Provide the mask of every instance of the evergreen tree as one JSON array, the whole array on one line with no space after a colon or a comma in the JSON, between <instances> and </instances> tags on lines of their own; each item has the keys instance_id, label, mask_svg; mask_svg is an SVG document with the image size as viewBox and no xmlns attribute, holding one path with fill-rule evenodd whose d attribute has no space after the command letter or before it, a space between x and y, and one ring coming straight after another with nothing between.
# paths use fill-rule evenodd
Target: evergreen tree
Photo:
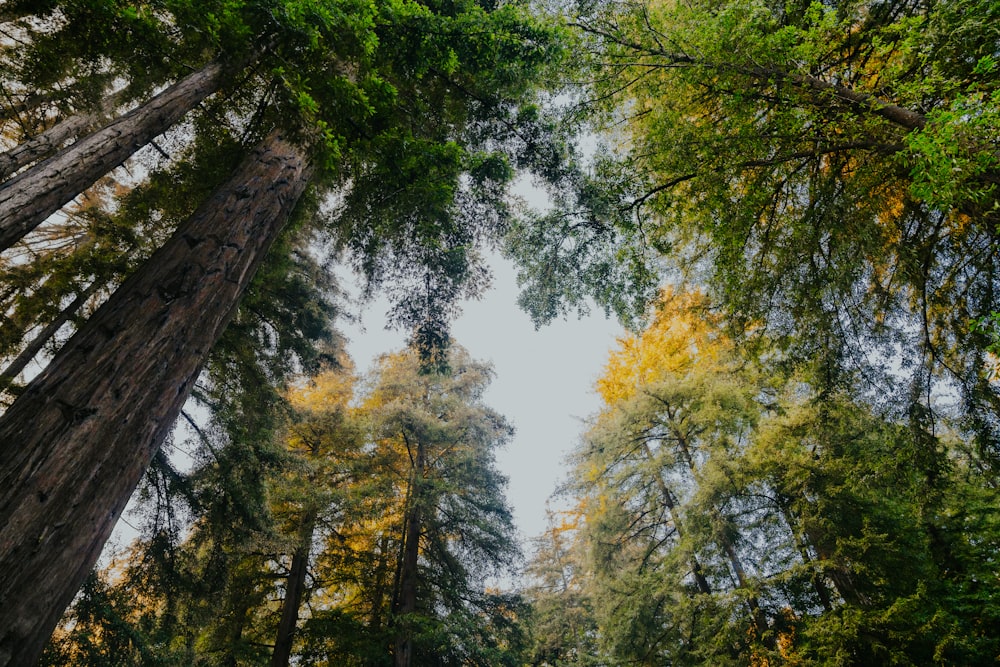
<instances>
[{"instance_id":1,"label":"evergreen tree","mask_svg":"<svg viewBox=\"0 0 1000 667\"><path fill-rule=\"evenodd\" d=\"M557 210L518 227L510 242L532 284L525 300L547 318L590 293L607 306L641 317L662 280L686 280L712 293L734 336L780 344L795 359L825 359L867 377L871 394L897 397L897 415L904 416L919 393L904 388L944 382L961 395L965 424L989 460L997 441L998 388L989 378L988 336L973 324L997 310L997 154L990 143L997 130L997 7L993 2L769 2L738 0L724 3L578 3L567 6L564 20L575 29L585 87L581 104L593 127L608 134L615 146L597 153L590 167L566 174ZM900 388L886 368L898 353L912 372Z\"/></svg>"},{"instance_id":2,"label":"evergreen tree","mask_svg":"<svg viewBox=\"0 0 1000 667\"><path fill-rule=\"evenodd\" d=\"M664 664L928 664L938 659L959 664L990 664L997 645L986 629L998 612L979 597L986 594L978 567L995 559L996 529L976 508L980 499L997 493L972 442L939 419L932 433L927 415L918 412L902 419L859 400L853 381L822 366L786 374L774 349L768 364L747 362L706 317L704 299L676 294L663 305L650 329L640 337L623 340L598 385L606 404L578 450L569 488L576 493L583 517L572 547L586 551L583 592L594 611L600 652L610 663ZM561 644L550 655L572 650L572 644Z\"/></svg>"},{"instance_id":3,"label":"evergreen tree","mask_svg":"<svg viewBox=\"0 0 1000 667\"><path fill-rule=\"evenodd\" d=\"M427 340L443 339L446 313L455 299L482 284L473 247L503 227L502 190L512 174L507 161L524 152L513 137L501 144L491 136L490 127L516 122L517 103L530 93L531 74L552 55L549 32L537 26L514 5L487 10L472 2L440 7L403 2L380 5L286 3L271 8L252 2L219 3L218 13L174 2L148 24L163 27L158 17L174 17L165 33L179 53L198 53L198 62L250 52L263 43L269 48L249 77L224 80L233 93L216 107L242 134L238 147L262 140L259 151L279 150L293 167L268 190L255 189L247 180L252 157L201 207L190 220L215 221L202 232L183 226L79 331L2 417L6 497L0 503L4 523L2 570L12 574L15 559L24 577L9 576L0 587L0 608L11 615L0 641L1 664L27 664L97 556L100 544L166 433L235 304L312 174L322 188L340 187L346 197L344 210L326 226L341 247L352 248L372 283L396 271L426 287L420 298L402 303L398 318L406 324L424 322L418 330ZM29 413L41 419L47 404L57 437L44 443L49 462L65 461L70 439L113 452L101 432L116 433L123 442L132 427L145 434L120 460L129 474L117 474L85 455L70 466L87 479L122 480L109 494L87 493L76 507L104 528L95 532L90 521L39 520L79 547L62 551L79 553L79 562L64 564L65 590L41 595L35 576L54 582L20 557L29 550L51 565L58 560L29 545L56 544L28 527L39 510L63 504L49 492L59 475L41 474L34 463L43 446L31 444L46 430L21 424ZM229 192L241 199L249 189L251 196L240 203L274 210L256 253L232 251L248 260L245 271L226 276L223 264L195 266L195 255L249 221L232 219L235 210L218 209ZM44 66L50 36L65 37L59 26L93 27L91 2L45 5L35 39L38 77L52 73ZM161 270L172 272L174 261L223 280L227 296L195 290L218 303L211 312L217 326L202 321L202 303L183 315L178 306L194 284L155 278ZM73 355L110 352L108 333L137 342L127 355L131 363L148 370L161 369L168 389L142 379L126 366L98 370L71 360ZM141 392L150 405L128 412L126 428L100 406L127 399L130 390ZM147 297L170 305L168 310L145 310L151 329L141 330L138 306ZM122 392L106 394L86 382L116 381ZM174 339L174 354L153 352L152 341ZM139 296L129 292L145 279L164 284ZM142 6L122 8L117 17L151 17ZM38 184L28 170L13 180L26 185ZM56 377L69 394L57 398L51 385ZM81 181L59 198L73 197L88 185ZM121 330L103 322L114 313ZM37 593L30 601L18 591L31 589ZM27 86L27 64L18 70ZM65 76L52 76L54 89Z\"/></svg>"}]
</instances>

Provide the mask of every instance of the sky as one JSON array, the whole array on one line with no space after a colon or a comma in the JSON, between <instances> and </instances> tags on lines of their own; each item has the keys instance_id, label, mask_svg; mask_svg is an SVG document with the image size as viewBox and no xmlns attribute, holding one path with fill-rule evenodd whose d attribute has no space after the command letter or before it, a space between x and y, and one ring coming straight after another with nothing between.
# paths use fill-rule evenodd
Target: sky
<instances>
[{"instance_id":1,"label":"sky","mask_svg":"<svg viewBox=\"0 0 1000 667\"><path fill-rule=\"evenodd\" d=\"M599 410L599 399L593 387L622 328L615 320L607 320L599 310L581 319L559 320L536 331L529 317L515 304L518 292L514 267L498 254L488 258L494 275L493 286L477 301L466 302L452 329L453 340L467 349L475 360L492 363L496 375L483 400L503 415L517 429L513 440L497 456L498 466L509 478L507 494L522 542L544 532L546 501L566 475L564 460L584 429L584 419ZM338 328L349 338L348 349L359 371L367 371L378 354L399 350L404 344L404 333L384 330L387 302L375 301L362 311L360 326L347 326L341 321Z\"/></svg>"}]
</instances>

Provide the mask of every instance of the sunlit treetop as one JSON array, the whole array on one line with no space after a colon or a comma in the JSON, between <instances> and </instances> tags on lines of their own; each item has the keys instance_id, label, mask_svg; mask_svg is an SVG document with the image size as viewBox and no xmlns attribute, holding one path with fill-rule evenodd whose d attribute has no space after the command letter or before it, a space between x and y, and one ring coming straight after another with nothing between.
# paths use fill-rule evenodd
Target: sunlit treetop
<instances>
[{"instance_id":1,"label":"sunlit treetop","mask_svg":"<svg viewBox=\"0 0 1000 667\"><path fill-rule=\"evenodd\" d=\"M618 339L618 347L611 352L603 373L596 383L597 390L608 406L633 397L642 386L654 384L669 375L683 375L696 366L702 371L721 367L720 353L727 344L725 336L719 331L718 318L709 311L707 298L700 292L675 291L671 286L662 290L653 320L648 328L641 332Z\"/></svg>"}]
</instances>

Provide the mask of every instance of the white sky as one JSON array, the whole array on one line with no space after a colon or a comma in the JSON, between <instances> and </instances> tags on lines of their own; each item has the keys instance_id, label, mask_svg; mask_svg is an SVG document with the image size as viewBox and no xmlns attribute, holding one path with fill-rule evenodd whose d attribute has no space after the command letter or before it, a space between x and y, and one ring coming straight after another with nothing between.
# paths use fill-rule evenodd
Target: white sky
<instances>
[{"instance_id":1,"label":"white sky","mask_svg":"<svg viewBox=\"0 0 1000 667\"><path fill-rule=\"evenodd\" d=\"M597 312L586 318L557 321L536 332L528 316L518 308L515 270L511 264L495 254L489 258L494 275L493 286L479 301L467 302L452 329L453 339L468 350L474 359L491 363L497 375L485 396L487 404L505 416L517 431L507 448L498 454L498 466L509 478L508 496L522 540L538 535L545 529L545 502L565 476L564 459L584 428L582 420L598 410L600 401L592 388L617 337L623 332L619 324ZM377 355L402 348L405 335L384 330L386 302L374 302L362 312L361 327L338 325L349 340L348 349L360 372L368 370Z\"/></svg>"}]
</instances>

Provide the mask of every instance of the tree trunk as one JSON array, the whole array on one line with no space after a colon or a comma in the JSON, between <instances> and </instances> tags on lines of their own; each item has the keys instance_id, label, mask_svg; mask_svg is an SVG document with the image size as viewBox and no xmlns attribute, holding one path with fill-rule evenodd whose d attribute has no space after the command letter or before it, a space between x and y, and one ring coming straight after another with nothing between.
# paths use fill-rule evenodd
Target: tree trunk
<instances>
[{"instance_id":1,"label":"tree trunk","mask_svg":"<svg viewBox=\"0 0 1000 667\"><path fill-rule=\"evenodd\" d=\"M681 519L677 510L675 497L658 471L656 477L657 484L664 502L669 510L678 538L683 539ZM712 589L696 556L692 554L691 559L692 574L700 592L704 594L712 594ZM654 456L648 442L643 442L644 451L649 462L654 462Z\"/></svg>"},{"instance_id":2,"label":"tree trunk","mask_svg":"<svg viewBox=\"0 0 1000 667\"><path fill-rule=\"evenodd\" d=\"M399 588L395 604L396 630L394 657L394 667L411 667L413 652L411 619L406 617L416 612L417 595L419 547L420 535L422 531L423 487L422 481L425 462L424 445L418 441L416 445L416 454L410 492L410 501L405 521L405 532L402 559L400 565Z\"/></svg>"},{"instance_id":3,"label":"tree trunk","mask_svg":"<svg viewBox=\"0 0 1000 667\"><path fill-rule=\"evenodd\" d=\"M69 140L80 136L97 125L106 114L115 107L120 95L110 95L97 111L81 113L68 117L42 132L0 155L0 180L6 179L22 168L56 151Z\"/></svg>"},{"instance_id":4,"label":"tree trunk","mask_svg":"<svg viewBox=\"0 0 1000 667\"><path fill-rule=\"evenodd\" d=\"M199 103L222 86L230 71L216 60L178 82L149 101L17 176L0 187L0 251L6 249L79 194L177 122Z\"/></svg>"},{"instance_id":5,"label":"tree trunk","mask_svg":"<svg viewBox=\"0 0 1000 667\"><path fill-rule=\"evenodd\" d=\"M733 542L723 529L717 532L717 540L728 560L739 589L749 590L749 585L744 567ZM757 596L752 594L747 597L747 604L754 622L757 637L765 640L768 645L773 645L774 638L766 634L770 626L766 615L760 605ZM693 479L699 480L700 475L696 464L684 435L675 431L675 435L680 451ZM722 516L721 512L712 504L709 508L714 519L723 526L730 524L729 519Z\"/></svg>"},{"instance_id":6,"label":"tree trunk","mask_svg":"<svg viewBox=\"0 0 1000 667\"><path fill-rule=\"evenodd\" d=\"M0 392L4 391L24 369L27 365L41 350L44 346L57 332L103 285L103 281L98 280L92 283L87 289L82 292L47 325L17 356L0 375Z\"/></svg>"},{"instance_id":7,"label":"tree trunk","mask_svg":"<svg viewBox=\"0 0 1000 667\"><path fill-rule=\"evenodd\" d=\"M63 100L70 96L70 93L64 90L50 92L29 94L20 101L11 103L8 99L8 106L0 107L0 121L4 122L13 120L17 118L22 114L37 109L45 104Z\"/></svg>"},{"instance_id":8,"label":"tree trunk","mask_svg":"<svg viewBox=\"0 0 1000 667\"><path fill-rule=\"evenodd\" d=\"M305 584L315 524L315 511L309 511L303 520L299 544L293 554L290 570L286 582L286 588L276 640L270 663L271 667L288 667L300 608L305 589Z\"/></svg>"},{"instance_id":9,"label":"tree trunk","mask_svg":"<svg viewBox=\"0 0 1000 667\"><path fill-rule=\"evenodd\" d=\"M96 561L119 516L147 466L174 423L208 353L230 319L240 297L305 189L310 171L302 152L275 133L262 143L145 264L121 286L62 349L0 419L0 667L33 665L63 611Z\"/></svg>"},{"instance_id":10,"label":"tree trunk","mask_svg":"<svg viewBox=\"0 0 1000 667\"><path fill-rule=\"evenodd\" d=\"M782 517L789 528L793 542L803 562L810 570L810 580L824 610L831 611L833 607L829 591L823 581L820 570L814 566L809 551L809 546L804 538L798 525L798 520L795 516L788 501L783 499L779 504Z\"/></svg>"}]
</instances>

